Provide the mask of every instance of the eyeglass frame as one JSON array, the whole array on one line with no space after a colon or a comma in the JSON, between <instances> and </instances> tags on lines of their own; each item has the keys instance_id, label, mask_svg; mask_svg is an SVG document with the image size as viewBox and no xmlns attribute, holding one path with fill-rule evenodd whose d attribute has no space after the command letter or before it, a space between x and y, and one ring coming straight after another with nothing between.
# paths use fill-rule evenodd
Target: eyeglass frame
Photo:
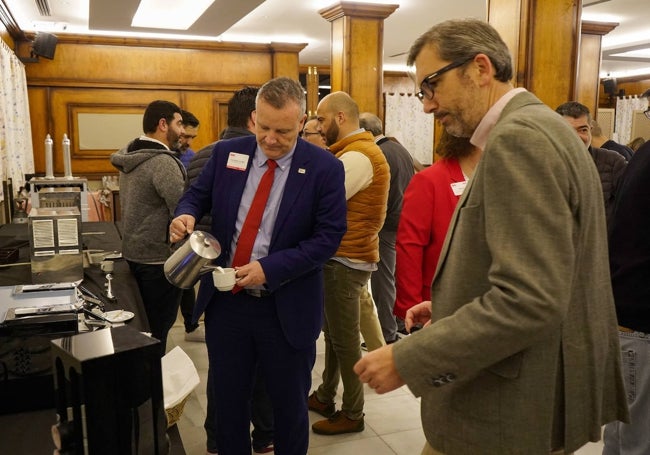
<instances>
[{"instance_id":1,"label":"eyeglass frame","mask_svg":"<svg viewBox=\"0 0 650 455\"><path fill-rule=\"evenodd\" d=\"M643 112L646 117L646 118L650 120L650 107L647 107L649 108L644 111Z\"/></svg>"},{"instance_id":2,"label":"eyeglass frame","mask_svg":"<svg viewBox=\"0 0 650 455\"><path fill-rule=\"evenodd\" d=\"M460 60L454 61L440 69L424 77L420 85L420 90L416 94L417 98L423 103L425 98L431 100L435 94L435 90L431 86L431 81L439 77L445 73L453 69L460 67L474 59L476 56L474 56ZM426 87L431 94L431 96L427 96L423 87Z\"/></svg>"},{"instance_id":3,"label":"eyeglass frame","mask_svg":"<svg viewBox=\"0 0 650 455\"><path fill-rule=\"evenodd\" d=\"M321 135L321 133L319 132L312 132L304 131L302 132L303 136L314 135L316 134Z\"/></svg>"}]
</instances>

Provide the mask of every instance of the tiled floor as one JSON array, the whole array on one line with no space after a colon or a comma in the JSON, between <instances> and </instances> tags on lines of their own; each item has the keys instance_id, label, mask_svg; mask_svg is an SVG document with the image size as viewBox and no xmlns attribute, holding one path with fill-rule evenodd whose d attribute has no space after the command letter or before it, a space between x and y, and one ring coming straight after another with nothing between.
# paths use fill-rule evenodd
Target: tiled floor
<instances>
[{"instance_id":1,"label":"tiled floor","mask_svg":"<svg viewBox=\"0 0 650 455\"><path fill-rule=\"evenodd\" d=\"M419 402L405 386L388 394L379 395L366 386L365 391L365 430L360 433L336 436L322 436L311 433L310 440L309 455L419 455L424 443L419 414ZM169 349L176 345L180 346L193 361L199 373L201 384L197 387L188 400L178 425L187 455L205 455L205 435L203 427L206 407L206 398L205 387L207 375L207 356L205 343L185 342L183 324L177 322L169 334ZM318 340L316 362L312 375L314 388L319 384L324 362L324 347L322 338ZM602 451L602 443L588 445L577 451L574 455L600 455ZM310 423L323 418L318 415L310 412ZM336 402L342 401L338 396Z\"/></svg>"}]
</instances>

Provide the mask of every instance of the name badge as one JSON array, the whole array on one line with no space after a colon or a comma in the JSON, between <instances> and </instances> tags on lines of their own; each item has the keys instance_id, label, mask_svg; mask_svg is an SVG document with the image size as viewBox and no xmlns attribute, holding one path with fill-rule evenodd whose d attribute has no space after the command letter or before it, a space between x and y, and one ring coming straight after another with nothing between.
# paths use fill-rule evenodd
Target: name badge
<instances>
[{"instance_id":1,"label":"name badge","mask_svg":"<svg viewBox=\"0 0 650 455\"><path fill-rule=\"evenodd\" d=\"M249 155L239 153L231 152L229 155L227 163L227 168L232 169L240 170L242 171L246 170L249 158Z\"/></svg>"},{"instance_id":2,"label":"name badge","mask_svg":"<svg viewBox=\"0 0 650 455\"><path fill-rule=\"evenodd\" d=\"M462 181L464 182L455 182L450 185L454 195L458 196L462 195L466 187L468 182L466 181Z\"/></svg>"}]
</instances>

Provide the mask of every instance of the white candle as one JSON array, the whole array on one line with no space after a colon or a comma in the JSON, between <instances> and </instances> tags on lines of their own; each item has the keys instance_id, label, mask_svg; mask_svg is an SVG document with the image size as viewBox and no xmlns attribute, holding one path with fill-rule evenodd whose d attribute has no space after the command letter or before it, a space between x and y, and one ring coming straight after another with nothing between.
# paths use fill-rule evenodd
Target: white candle
<instances>
[{"instance_id":1,"label":"white candle","mask_svg":"<svg viewBox=\"0 0 650 455\"><path fill-rule=\"evenodd\" d=\"M45 179L54 179L53 170L53 141L51 138L50 134L47 134L45 141L45 162L46 172Z\"/></svg>"},{"instance_id":2,"label":"white candle","mask_svg":"<svg viewBox=\"0 0 650 455\"><path fill-rule=\"evenodd\" d=\"M63 149L64 171L64 177L68 179L72 179L71 163L70 146L70 141L67 136L67 134L64 134L63 139Z\"/></svg>"}]
</instances>

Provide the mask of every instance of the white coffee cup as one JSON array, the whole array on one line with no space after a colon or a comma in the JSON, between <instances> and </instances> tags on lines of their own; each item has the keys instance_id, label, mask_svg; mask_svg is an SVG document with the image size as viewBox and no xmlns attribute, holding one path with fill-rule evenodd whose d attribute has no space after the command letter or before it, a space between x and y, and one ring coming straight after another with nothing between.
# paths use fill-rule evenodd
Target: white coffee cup
<instances>
[{"instance_id":1,"label":"white coffee cup","mask_svg":"<svg viewBox=\"0 0 650 455\"><path fill-rule=\"evenodd\" d=\"M214 286L221 291L227 291L232 290L236 282L236 272L234 268L221 268L213 271L212 273Z\"/></svg>"}]
</instances>

